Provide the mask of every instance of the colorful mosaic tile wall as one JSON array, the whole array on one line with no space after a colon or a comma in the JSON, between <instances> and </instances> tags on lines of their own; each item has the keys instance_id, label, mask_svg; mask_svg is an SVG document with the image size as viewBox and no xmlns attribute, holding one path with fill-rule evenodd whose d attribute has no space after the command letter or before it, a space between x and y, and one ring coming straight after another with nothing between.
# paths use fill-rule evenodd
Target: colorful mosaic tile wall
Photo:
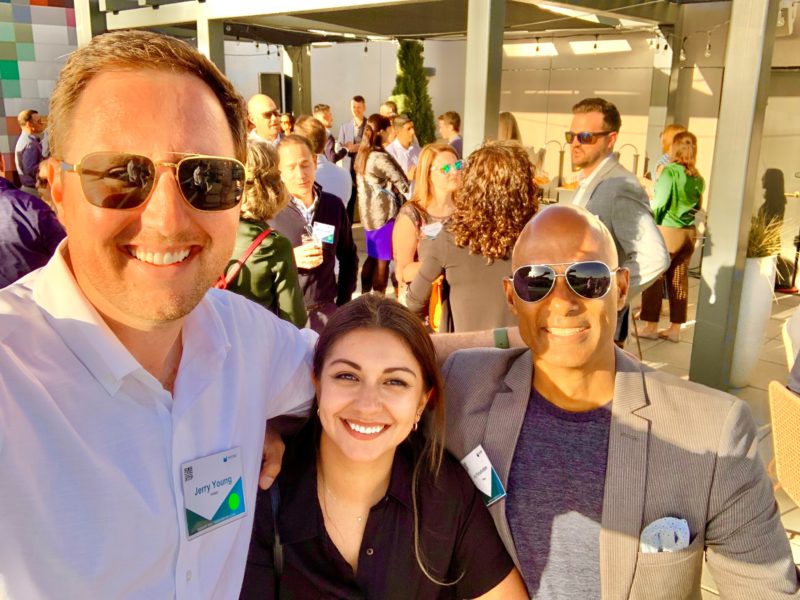
<instances>
[{"instance_id":1,"label":"colorful mosaic tile wall","mask_svg":"<svg viewBox=\"0 0 800 600\"><path fill-rule=\"evenodd\" d=\"M5 162L5 176L11 178L14 167L13 153L20 131L16 115L24 109L31 108L38 110L41 115L47 115L50 95L66 56L77 47L73 0L0 0L0 150Z\"/></svg>"}]
</instances>

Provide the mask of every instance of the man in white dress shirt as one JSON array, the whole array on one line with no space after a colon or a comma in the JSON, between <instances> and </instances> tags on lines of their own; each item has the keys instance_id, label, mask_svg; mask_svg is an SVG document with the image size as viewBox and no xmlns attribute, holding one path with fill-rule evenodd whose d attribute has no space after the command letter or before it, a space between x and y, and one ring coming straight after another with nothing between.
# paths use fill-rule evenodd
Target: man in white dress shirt
<instances>
[{"instance_id":1,"label":"man in white dress shirt","mask_svg":"<svg viewBox=\"0 0 800 600\"><path fill-rule=\"evenodd\" d=\"M145 31L120 31L96 37L69 57L52 96L49 175L52 197L68 235L47 265L0 291L0 482L0 598L238 598L250 539L266 419L281 414L308 411L311 396L310 357L315 334L297 329L236 294L209 289L227 264L234 245L245 173L246 111L243 99L210 61L184 42Z\"/></svg>"},{"instance_id":2,"label":"man in white dress shirt","mask_svg":"<svg viewBox=\"0 0 800 600\"><path fill-rule=\"evenodd\" d=\"M253 129L249 135L250 139L267 143L275 147L282 137L280 122L281 113L273 99L264 94L255 94L249 99L247 104L249 121Z\"/></svg>"},{"instance_id":3,"label":"man in white dress shirt","mask_svg":"<svg viewBox=\"0 0 800 600\"><path fill-rule=\"evenodd\" d=\"M410 182L413 182L416 174L416 167L420 153L420 148L415 139L415 134L414 123L408 115L401 115L394 118L392 124L395 134L395 139L386 148L387 152L396 160L403 170Z\"/></svg>"},{"instance_id":4,"label":"man in white dress shirt","mask_svg":"<svg viewBox=\"0 0 800 600\"><path fill-rule=\"evenodd\" d=\"M295 132L309 140L316 156L316 167L315 178L324 191L339 198L346 208L350 195L352 181L348 172L343 168L329 161L324 153L327 132L325 126L316 118L305 115L299 117L295 125Z\"/></svg>"}]
</instances>

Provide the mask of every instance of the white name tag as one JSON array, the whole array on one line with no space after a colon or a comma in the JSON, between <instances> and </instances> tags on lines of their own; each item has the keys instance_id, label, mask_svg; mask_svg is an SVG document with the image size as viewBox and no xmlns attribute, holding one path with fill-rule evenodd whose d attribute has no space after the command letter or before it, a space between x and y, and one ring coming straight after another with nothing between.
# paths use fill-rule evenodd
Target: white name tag
<instances>
[{"instance_id":1,"label":"white name tag","mask_svg":"<svg viewBox=\"0 0 800 600\"><path fill-rule=\"evenodd\" d=\"M427 239L435 239L441 231L444 225L440 222L434 222L422 226L420 229L421 234Z\"/></svg>"},{"instance_id":2,"label":"white name tag","mask_svg":"<svg viewBox=\"0 0 800 600\"><path fill-rule=\"evenodd\" d=\"M325 223L315 222L313 225L313 230L312 234L315 240L323 243L332 244L334 243L335 226Z\"/></svg>"},{"instance_id":3,"label":"white name tag","mask_svg":"<svg viewBox=\"0 0 800 600\"><path fill-rule=\"evenodd\" d=\"M480 492L487 507L506 496L506 492L498 475L481 445L479 445L461 460L461 463L467 471L473 482Z\"/></svg>"},{"instance_id":4,"label":"white name tag","mask_svg":"<svg viewBox=\"0 0 800 600\"><path fill-rule=\"evenodd\" d=\"M239 447L183 463L181 467L188 540L213 530L240 518L246 514L242 476L241 451Z\"/></svg>"}]
</instances>

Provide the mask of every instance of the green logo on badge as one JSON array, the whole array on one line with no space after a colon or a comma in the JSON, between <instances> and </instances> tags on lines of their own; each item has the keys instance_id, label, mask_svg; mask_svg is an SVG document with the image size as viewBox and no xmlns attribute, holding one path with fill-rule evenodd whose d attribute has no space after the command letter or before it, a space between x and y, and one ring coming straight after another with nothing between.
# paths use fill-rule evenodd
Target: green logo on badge
<instances>
[{"instance_id":1,"label":"green logo on badge","mask_svg":"<svg viewBox=\"0 0 800 600\"><path fill-rule=\"evenodd\" d=\"M228 500L228 506L231 511L236 511L240 504L240 498L238 494L234 492L229 495Z\"/></svg>"}]
</instances>

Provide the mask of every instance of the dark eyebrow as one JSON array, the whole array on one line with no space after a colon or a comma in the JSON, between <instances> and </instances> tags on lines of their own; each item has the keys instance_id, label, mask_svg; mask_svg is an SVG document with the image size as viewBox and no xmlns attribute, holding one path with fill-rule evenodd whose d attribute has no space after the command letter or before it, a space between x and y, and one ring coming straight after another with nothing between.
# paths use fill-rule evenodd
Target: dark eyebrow
<instances>
[{"instance_id":1,"label":"dark eyebrow","mask_svg":"<svg viewBox=\"0 0 800 600\"><path fill-rule=\"evenodd\" d=\"M361 370L361 366L355 362L342 358L333 360L328 365L333 365L338 363L342 363L351 367L357 370ZM405 367L388 367L390 368L384 369L384 373L388 373L392 372L399 371L405 372L416 378L416 373L410 369Z\"/></svg>"}]
</instances>

